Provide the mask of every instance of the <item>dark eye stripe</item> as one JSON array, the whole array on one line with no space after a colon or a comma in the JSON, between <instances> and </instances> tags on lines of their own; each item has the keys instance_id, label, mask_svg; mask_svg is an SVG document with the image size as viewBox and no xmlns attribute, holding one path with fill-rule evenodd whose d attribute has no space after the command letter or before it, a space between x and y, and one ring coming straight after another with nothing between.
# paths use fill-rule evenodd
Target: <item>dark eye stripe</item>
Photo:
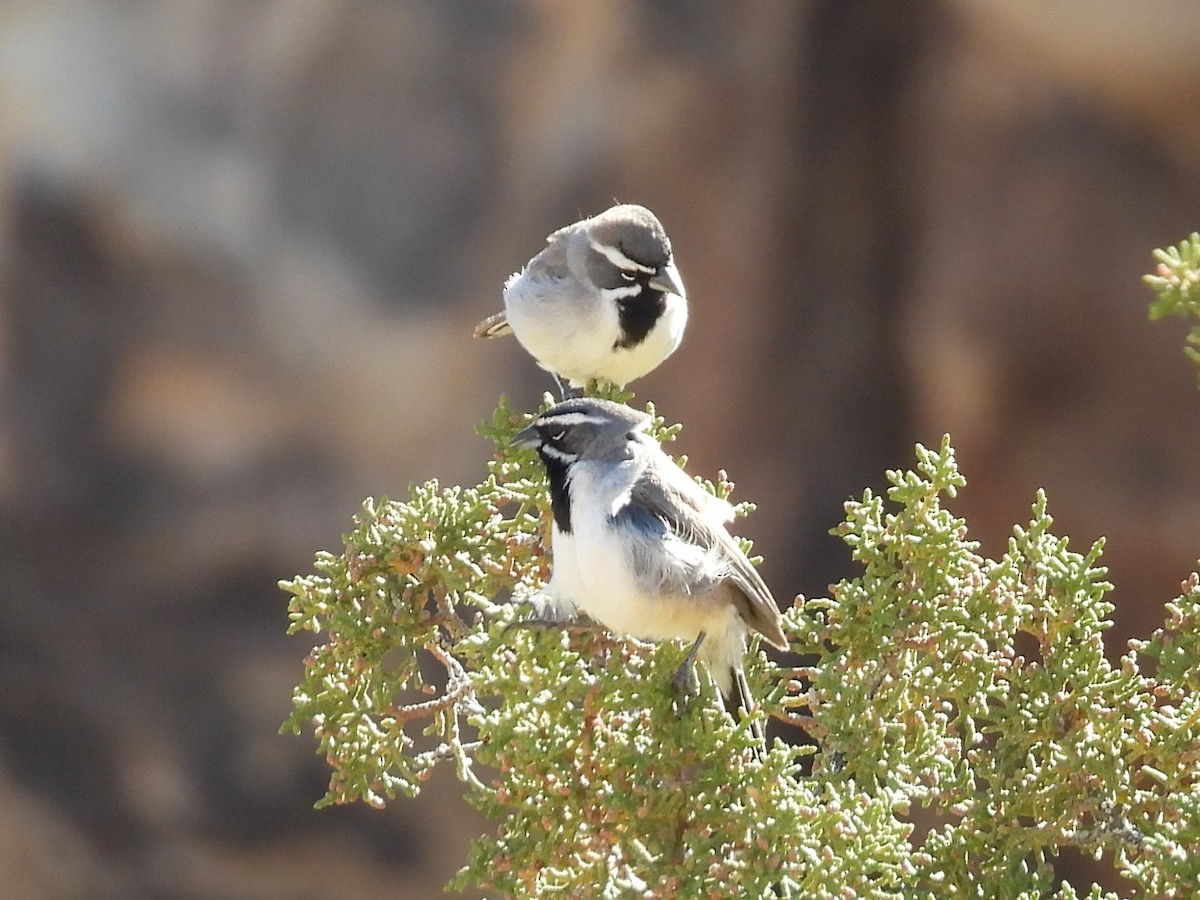
<instances>
[{"instance_id":1,"label":"dark eye stripe","mask_svg":"<svg viewBox=\"0 0 1200 900\"><path fill-rule=\"evenodd\" d=\"M620 246L613 246L592 238L589 242L592 249L619 269L626 270L634 270L651 274L655 271L653 267L644 264L626 254Z\"/></svg>"}]
</instances>

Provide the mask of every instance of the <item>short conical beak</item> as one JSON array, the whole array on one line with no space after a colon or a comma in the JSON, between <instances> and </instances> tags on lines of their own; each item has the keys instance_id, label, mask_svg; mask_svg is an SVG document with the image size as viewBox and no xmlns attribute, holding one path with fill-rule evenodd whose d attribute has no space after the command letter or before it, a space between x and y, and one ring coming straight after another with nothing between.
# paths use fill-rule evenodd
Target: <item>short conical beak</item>
<instances>
[{"instance_id":1,"label":"short conical beak","mask_svg":"<svg viewBox=\"0 0 1200 900\"><path fill-rule=\"evenodd\" d=\"M680 275L673 261L671 261L649 280L648 284L658 290L684 297L684 289Z\"/></svg>"},{"instance_id":2,"label":"short conical beak","mask_svg":"<svg viewBox=\"0 0 1200 900\"><path fill-rule=\"evenodd\" d=\"M542 441L535 425L530 425L518 433L512 438L511 443L515 447L527 449L531 449L539 447Z\"/></svg>"}]
</instances>

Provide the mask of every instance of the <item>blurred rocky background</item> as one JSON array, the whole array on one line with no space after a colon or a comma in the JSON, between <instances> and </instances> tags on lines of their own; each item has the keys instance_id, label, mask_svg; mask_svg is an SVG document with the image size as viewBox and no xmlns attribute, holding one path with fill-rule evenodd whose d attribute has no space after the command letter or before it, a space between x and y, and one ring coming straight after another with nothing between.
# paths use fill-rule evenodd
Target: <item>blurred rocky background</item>
<instances>
[{"instance_id":1,"label":"blurred rocky background","mask_svg":"<svg viewBox=\"0 0 1200 900\"><path fill-rule=\"evenodd\" d=\"M819 593L854 569L833 537L845 501L912 460L912 444L951 432L969 483L954 506L993 557L1043 485L1060 527L1081 549L1106 534L1117 608L1109 652L1152 630L1200 553L1200 401L1180 322L1147 323L1149 252L1200 227L1200 6L1191 0L1120 3L954 0L910 2L508 2L380 3L207 0L191 3L4 0L0 15L0 881L12 898L418 898L438 896L481 824L447 775L416 801L313 812L328 775L310 737L277 736L308 644L286 636L285 598L275 581L310 569L315 550L335 549L365 495L402 495L411 481L475 482L490 450L473 432L503 390L528 409L551 384L512 343L472 341L471 325L499 307L501 284L558 227L620 199L653 207L672 235L693 315L682 350L634 388L685 427L679 447L706 476L723 466L761 510L740 526L766 557L763 570L780 598ZM1092 877L1079 859L1064 859L1063 876Z\"/></svg>"}]
</instances>

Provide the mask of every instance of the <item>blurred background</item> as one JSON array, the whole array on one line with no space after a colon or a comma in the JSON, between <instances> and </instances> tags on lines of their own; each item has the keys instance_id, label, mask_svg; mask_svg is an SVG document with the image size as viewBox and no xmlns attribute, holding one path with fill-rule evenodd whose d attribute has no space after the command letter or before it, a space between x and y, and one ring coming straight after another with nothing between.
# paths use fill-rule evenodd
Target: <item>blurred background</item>
<instances>
[{"instance_id":1,"label":"blurred background","mask_svg":"<svg viewBox=\"0 0 1200 900\"><path fill-rule=\"evenodd\" d=\"M912 461L912 445L951 433L969 484L953 506L993 558L1043 486L1060 529L1079 550L1106 534L1116 608L1110 655L1152 630L1200 553L1200 401L1180 322L1148 323L1150 252L1200 227L1200 5L1188 0L1097 4L1080 0L919 0L915 2L508 2L380 3L211 0L193 3L5 1L0 10L0 883L10 898L417 898L438 896L482 824L447 774L414 802L313 812L328 775L311 737L278 736L309 642L290 637L278 579L309 571L315 550L335 549L365 495L403 495L411 481L476 482L491 450L474 432L504 391L529 410L551 384L512 341L474 342L472 324L499 308L501 287L554 229L620 200L651 206L669 230L693 311L682 349L634 389L685 428L678 446L706 476L723 467L760 510L738 528L756 540L766 578L783 601L856 573L832 529L846 501Z\"/></svg>"}]
</instances>

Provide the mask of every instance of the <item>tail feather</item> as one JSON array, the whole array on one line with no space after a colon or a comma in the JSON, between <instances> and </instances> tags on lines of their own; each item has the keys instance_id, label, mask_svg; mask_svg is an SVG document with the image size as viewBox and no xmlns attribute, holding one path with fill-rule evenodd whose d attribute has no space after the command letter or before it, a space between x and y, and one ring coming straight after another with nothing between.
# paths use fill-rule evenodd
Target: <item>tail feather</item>
<instances>
[{"instance_id":1,"label":"tail feather","mask_svg":"<svg viewBox=\"0 0 1200 900\"><path fill-rule=\"evenodd\" d=\"M716 640L705 640L705 634L701 632L689 653L689 662L698 658L704 662L712 676L727 709L735 722L740 722L742 715L749 716L755 705L742 665L746 649L746 639L744 622L736 613L736 607L729 606L734 625L718 634ZM756 719L751 722L752 732L763 750L766 746L765 732L761 722Z\"/></svg>"},{"instance_id":2,"label":"tail feather","mask_svg":"<svg viewBox=\"0 0 1200 900\"><path fill-rule=\"evenodd\" d=\"M505 311L501 311L485 319L475 326L473 334L475 338L489 338L501 336L512 333L512 329L507 320Z\"/></svg>"},{"instance_id":3,"label":"tail feather","mask_svg":"<svg viewBox=\"0 0 1200 900\"><path fill-rule=\"evenodd\" d=\"M732 666L732 689L730 693L725 699L727 707L737 722L739 716L739 710L749 716L755 705L742 666ZM765 733L761 723L756 719L751 722L752 732L759 743L765 750L766 744Z\"/></svg>"}]
</instances>

